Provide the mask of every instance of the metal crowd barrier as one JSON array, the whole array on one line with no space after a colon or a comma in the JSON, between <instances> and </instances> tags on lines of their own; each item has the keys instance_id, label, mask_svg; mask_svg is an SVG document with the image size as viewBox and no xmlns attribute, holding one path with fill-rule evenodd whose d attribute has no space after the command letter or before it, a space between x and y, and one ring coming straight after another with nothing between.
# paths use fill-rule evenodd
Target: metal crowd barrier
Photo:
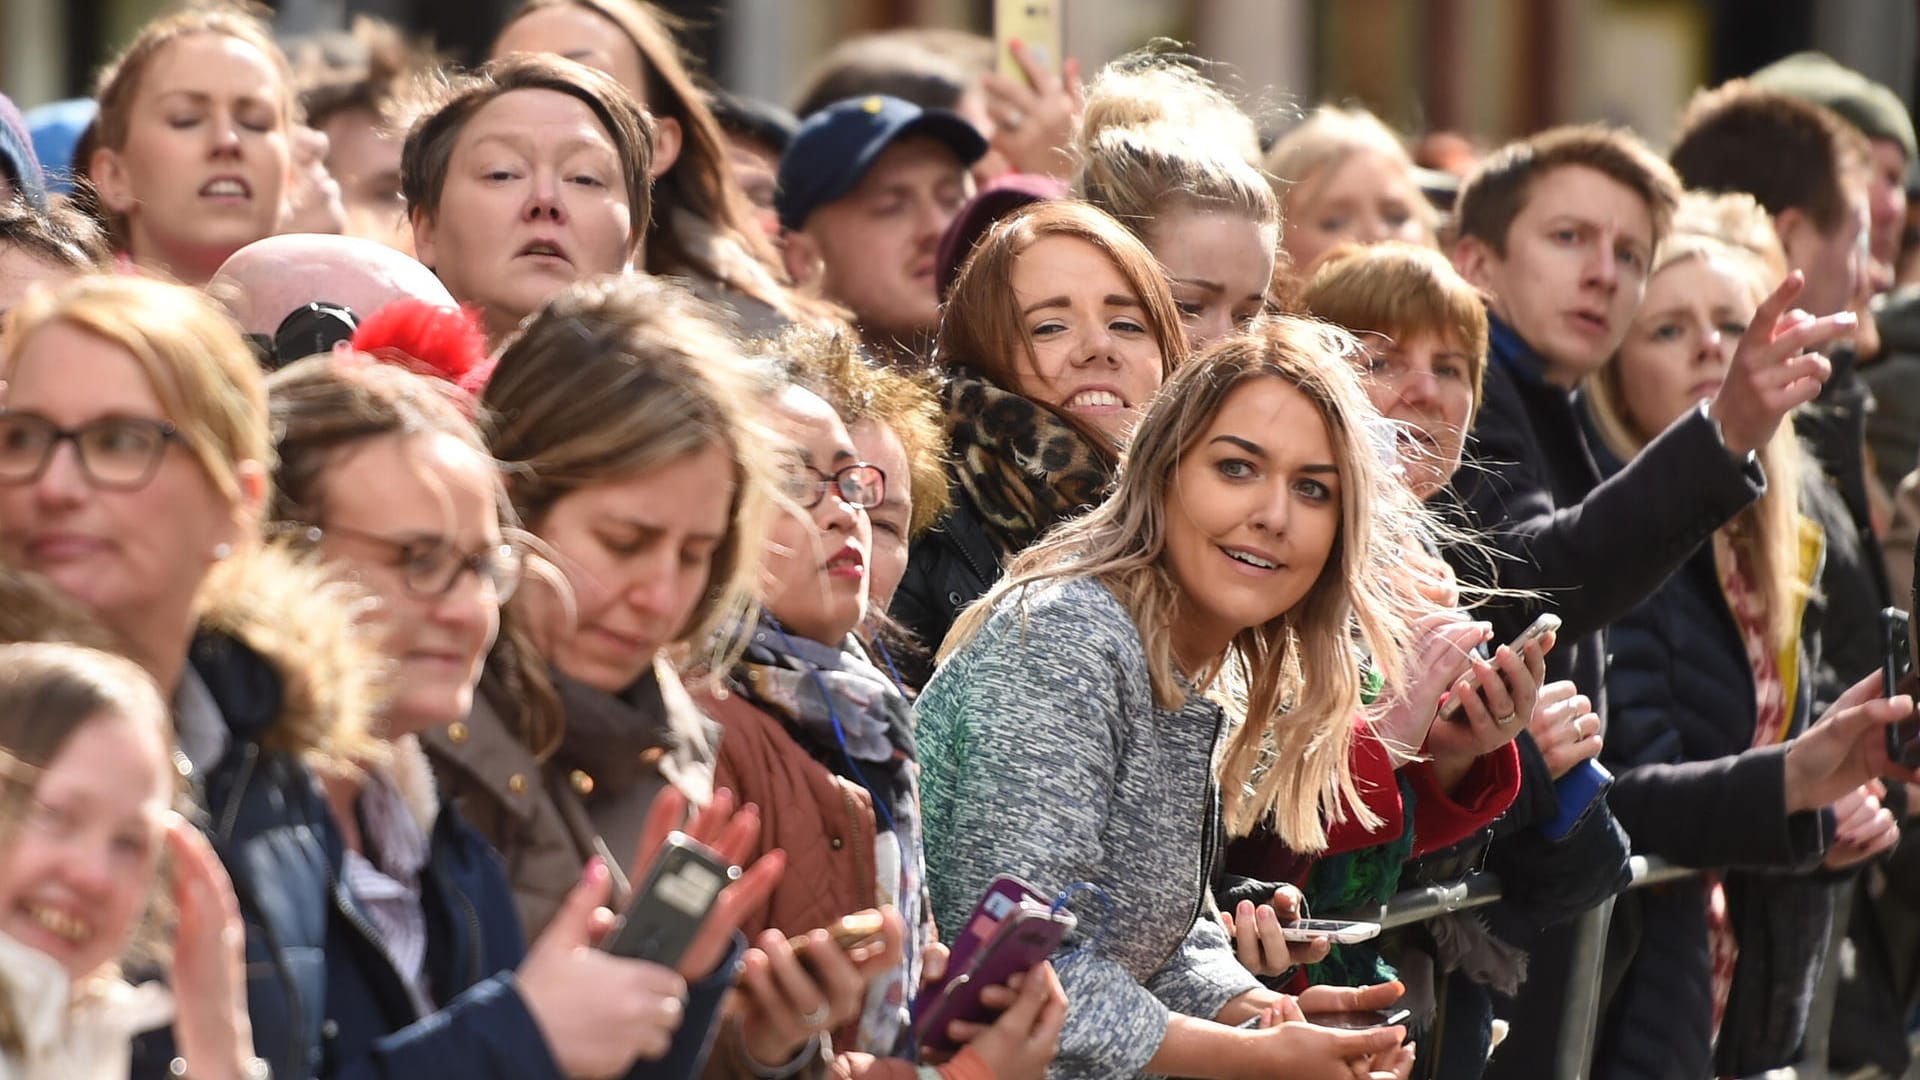
<instances>
[{"instance_id":1,"label":"metal crowd barrier","mask_svg":"<svg viewBox=\"0 0 1920 1080\"><path fill-rule=\"evenodd\" d=\"M1599 1015L1601 974L1614 902L1611 898L1580 916L1573 927L1574 938L1568 980L1564 993L1560 1042L1550 1080L1587 1080ZM1827 956L1811 1007L1801 1065L1772 1071L1752 1080L1833 1080L1826 1063L1839 967L1836 961L1846 934L1853 885L1836 885L1835 912ZM1338 918L1380 923L1383 930L1423 922L1436 916L1489 905L1501 899L1497 877L1487 873L1474 873L1457 882L1402 891L1378 908L1341 913ZM1631 860L1631 890L1691 876L1698 870L1671 865L1658 858L1634 856Z\"/></svg>"}]
</instances>

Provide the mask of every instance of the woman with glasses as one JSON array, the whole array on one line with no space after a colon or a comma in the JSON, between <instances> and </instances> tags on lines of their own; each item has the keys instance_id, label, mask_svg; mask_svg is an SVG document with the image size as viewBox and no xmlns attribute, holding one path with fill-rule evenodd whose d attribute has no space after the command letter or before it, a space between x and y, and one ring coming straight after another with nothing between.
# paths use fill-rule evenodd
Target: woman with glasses
<instances>
[{"instance_id":1,"label":"woman with glasses","mask_svg":"<svg viewBox=\"0 0 1920 1080\"><path fill-rule=\"evenodd\" d=\"M1165 275L1146 245L1108 215L1084 203L1057 201L1038 205L995 226L978 244L960 272L944 309L935 359L949 379L942 398L951 452L952 506L936 528L915 543L891 611L926 647L937 650L961 609L988 591L1004 565L1054 524L1088 510L1105 496L1134 425L1167 375L1187 356L1186 337Z\"/></svg>"},{"instance_id":2,"label":"woman with glasses","mask_svg":"<svg viewBox=\"0 0 1920 1080\"><path fill-rule=\"evenodd\" d=\"M836 1048L884 1060L879 1072L911 1076L915 1045L907 1011L931 959L934 975L944 970L945 952L929 957L935 937L928 907L909 705L899 688L869 660L854 633L866 614L873 537L868 512L882 504L890 478L860 457L842 420L822 397L796 384L772 392L765 407L776 438L786 505L766 534L764 608L740 656L726 672L726 694L703 694L702 702L723 730L716 778L763 809L762 849L778 847L789 854L791 870L764 910L763 924L791 935L877 903L898 910L908 931L905 948L846 1009L822 1018ZM1051 1062L1066 1004L1048 964L1026 972L1022 1007L1008 1009L992 1031L951 1065L954 1077L976 1075L982 1065L998 1078L1040 1077ZM762 1069L778 1066L786 1058L755 1058Z\"/></svg>"},{"instance_id":3,"label":"woman with glasses","mask_svg":"<svg viewBox=\"0 0 1920 1080\"><path fill-rule=\"evenodd\" d=\"M323 955L328 855L338 831L305 761L354 761L375 752L363 726L371 660L356 642L340 590L259 540L272 456L263 379L246 344L225 316L195 290L132 277L93 277L31 295L13 311L0 373L8 388L0 416L0 560L44 578L97 620L154 679L171 704L178 743L245 919L247 989L256 1050L280 1076L308 1076L321 1066L325 996ZM135 1060L164 1067L176 1050L158 1032L141 1040ZM178 1067L192 1076L213 1066L184 1060Z\"/></svg>"},{"instance_id":4,"label":"woman with glasses","mask_svg":"<svg viewBox=\"0 0 1920 1080\"><path fill-rule=\"evenodd\" d=\"M478 434L444 385L357 354L330 354L295 363L269 381L281 480L273 512L278 530L314 547L327 567L361 585L374 602L365 610L389 660L392 689L379 720L389 754L324 783L344 844L328 927L327 1015L334 1026L322 1075L397 1074L430 1077L600 1075L644 1059L663 1076L691 1075L730 979L732 919L710 919L681 970L574 947L592 936L592 912L606 875L592 874L530 950L525 948L509 882L485 840L437 795L417 735L465 719L505 601L516 591L522 566L497 472ZM736 911L766 891L764 871L733 886L726 909Z\"/></svg>"}]
</instances>

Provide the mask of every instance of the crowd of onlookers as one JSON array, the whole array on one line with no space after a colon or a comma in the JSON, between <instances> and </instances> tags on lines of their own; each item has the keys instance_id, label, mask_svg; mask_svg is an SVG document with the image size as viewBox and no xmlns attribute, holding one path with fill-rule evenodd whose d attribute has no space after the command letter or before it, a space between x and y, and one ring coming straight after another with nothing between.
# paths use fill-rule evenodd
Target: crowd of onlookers
<instances>
[{"instance_id":1,"label":"crowd of onlookers","mask_svg":"<svg viewBox=\"0 0 1920 1080\"><path fill-rule=\"evenodd\" d=\"M718 89L645 0L528 0L469 71L380 24L289 42L244 9L200 6L147 23L83 100L0 116L0 1077L1302 1077L1541 1078L1572 1045L1602 1078L1747 1077L1803 1060L1820 981L1840 983L1828 1065L1900 1076L1920 985L1920 849L1900 843L1920 777L1908 638L1920 511L1920 230L1907 222L1915 127L1896 93L1813 53L1698 93L1664 157L1628 130L1570 125L1417 166L1403 134L1352 106L1252 117L1195 58L1147 49L1089 73L1040 49L939 30L878 33L836 47L791 112ZM1502 899L1375 935L1308 924L1484 870ZM1613 903L1590 1048L1562 1024L1578 915ZM1019 917L1071 930L1016 965L983 961L1006 874L1032 895ZM1635 854L1698 872L1629 891ZM677 925L669 953L627 947L651 917ZM693 856L732 866L704 883L668 874Z\"/></svg>"}]
</instances>

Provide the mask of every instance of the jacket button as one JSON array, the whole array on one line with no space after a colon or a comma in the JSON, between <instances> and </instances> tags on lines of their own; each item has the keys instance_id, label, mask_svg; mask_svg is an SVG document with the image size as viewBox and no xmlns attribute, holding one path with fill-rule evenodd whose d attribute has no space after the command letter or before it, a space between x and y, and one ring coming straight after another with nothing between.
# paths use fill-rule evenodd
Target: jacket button
<instances>
[{"instance_id":1,"label":"jacket button","mask_svg":"<svg viewBox=\"0 0 1920 1080\"><path fill-rule=\"evenodd\" d=\"M321 1032L324 1038L331 1039L337 1038L339 1033L339 1025L336 1019L329 1018L324 1021L322 1025Z\"/></svg>"},{"instance_id":2,"label":"jacket button","mask_svg":"<svg viewBox=\"0 0 1920 1080\"><path fill-rule=\"evenodd\" d=\"M575 769L569 775L569 781L576 793L583 796L590 795L594 789L594 780L589 774L582 770Z\"/></svg>"},{"instance_id":3,"label":"jacket button","mask_svg":"<svg viewBox=\"0 0 1920 1080\"><path fill-rule=\"evenodd\" d=\"M455 721L447 727L447 739L456 745L464 743L469 738L469 729L464 722Z\"/></svg>"},{"instance_id":4,"label":"jacket button","mask_svg":"<svg viewBox=\"0 0 1920 1080\"><path fill-rule=\"evenodd\" d=\"M524 775L516 773L510 776L507 782L507 786L509 791L514 794L520 794L524 793L527 787L527 781Z\"/></svg>"},{"instance_id":5,"label":"jacket button","mask_svg":"<svg viewBox=\"0 0 1920 1080\"><path fill-rule=\"evenodd\" d=\"M844 845L844 841L840 836L835 836L830 839L830 847L834 850L841 850Z\"/></svg>"}]
</instances>

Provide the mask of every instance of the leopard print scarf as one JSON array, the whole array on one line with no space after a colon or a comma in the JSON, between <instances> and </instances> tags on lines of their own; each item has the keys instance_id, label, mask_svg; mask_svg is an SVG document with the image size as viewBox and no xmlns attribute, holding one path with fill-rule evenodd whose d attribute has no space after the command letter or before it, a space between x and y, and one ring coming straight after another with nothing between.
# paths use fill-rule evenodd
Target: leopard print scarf
<instances>
[{"instance_id":1,"label":"leopard print scarf","mask_svg":"<svg viewBox=\"0 0 1920 1080\"><path fill-rule=\"evenodd\" d=\"M953 454L949 474L970 499L1004 561L1026 548L1054 523L1085 511L1104 499L1115 477L1114 455L1061 417L1031 400L969 375L955 374L944 390L945 424Z\"/></svg>"}]
</instances>

